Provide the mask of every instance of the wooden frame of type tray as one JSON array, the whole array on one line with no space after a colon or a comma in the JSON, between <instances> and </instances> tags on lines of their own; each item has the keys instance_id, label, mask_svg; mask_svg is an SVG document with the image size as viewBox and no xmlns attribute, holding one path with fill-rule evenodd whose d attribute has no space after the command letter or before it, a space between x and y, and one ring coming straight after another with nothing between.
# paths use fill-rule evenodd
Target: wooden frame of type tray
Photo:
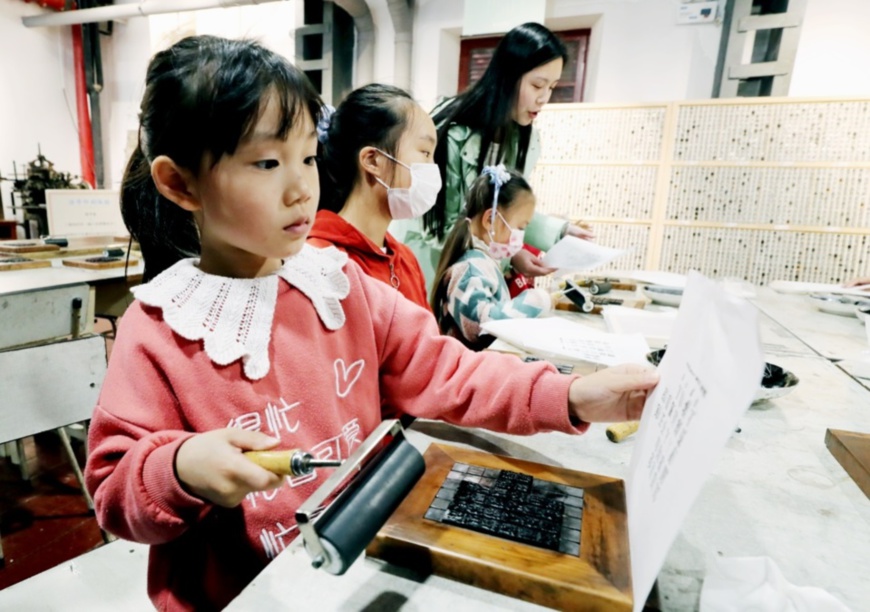
<instances>
[{"instance_id":1,"label":"wooden frame of type tray","mask_svg":"<svg viewBox=\"0 0 870 612\"><path fill-rule=\"evenodd\" d=\"M825 444L831 453L866 496L870 499L870 433L865 433L832 429L826 429Z\"/></svg>"},{"instance_id":2,"label":"wooden frame of type tray","mask_svg":"<svg viewBox=\"0 0 870 612\"><path fill-rule=\"evenodd\" d=\"M131 257L128 262L126 255L118 257L106 257L98 256L83 258L66 258L62 260L63 265L68 266L95 270L125 267L129 262L129 266L133 267L138 265L138 259Z\"/></svg>"},{"instance_id":3,"label":"wooden frame of type tray","mask_svg":"<svg viewBox=\"0 0 870 612\"><path fill-rule=\"evenodd\" d=\"M40 260L36 260L20 256L0 253L0 271L7 271L38 268L51 267L51 261L47 259Z\"/></svg>"},{"instance_id":4,"label":"wooden frame of type tray","mask_svg":"<svg viewBox=\"0 0 870 612\"><path fill-rule=\"evenodd\" d=\"M633 601L624 481L620 480L481 452L432 443L425 454L426 472L367 548L367 555L425 574L434 574L542 605L562 610L607 611L631 611ZM584 499L579 556L555 551L423 518L455 463L529 474L532 478L584 489Z\"/></svg>"},{"instance_id":5,"label":"wooden frame of type tray","mask_svg":"<svg viewBox=\"0 0 870 612\"><path fill-rule=\"evenodd\" d=\"M22 241L0 241L0 253L13 254L50 252L59 251L60 247L54 244L46 244L39 241Z\"/></svg>"}]
</instances>

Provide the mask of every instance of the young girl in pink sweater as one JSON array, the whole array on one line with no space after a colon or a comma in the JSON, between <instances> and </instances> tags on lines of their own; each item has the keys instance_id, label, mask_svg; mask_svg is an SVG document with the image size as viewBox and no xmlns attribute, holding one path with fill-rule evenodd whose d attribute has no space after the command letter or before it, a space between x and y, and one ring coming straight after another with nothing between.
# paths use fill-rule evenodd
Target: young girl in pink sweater
<instances>
[{"instance_id":1,"label":"young girl in pink sweater","mask_svg":"<svg viewBox=\"0 0 870 612\"><path fill-rule=\"evenodd\" d=\"M127 168L121 194L124 221L140 244L146 264L146 283L134 289L136 300L123 316L91 428L87 481L101 526L118 536L150 544L149 595L160 610L207 610L225 607L298 533L293 513L326 477L322 469L302 478L278 477L242 456L246 450L303 448L320 458L346 458L381 421L381 405L393 406L410 415L519 434L547 431L581 433L591 421L639 418L647 390L655 385L656 375L640 367L612 368L584 378L561 376L550 364L523 364L514 356L472 353L455 340L439 335L432 313L401 297L391 286L367 276L339 250L305 246L319 200L315 126L322 103L303 73L282 58L254 43L200 36L187 38L155 56L149 66L140 118L139 145Z\"/></svg>"}]
</instances>

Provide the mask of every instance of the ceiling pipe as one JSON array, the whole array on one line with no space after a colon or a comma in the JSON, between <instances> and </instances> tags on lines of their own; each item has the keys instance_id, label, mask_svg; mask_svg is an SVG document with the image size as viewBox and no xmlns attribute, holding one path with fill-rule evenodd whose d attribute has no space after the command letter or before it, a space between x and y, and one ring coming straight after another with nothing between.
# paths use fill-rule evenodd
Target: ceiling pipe
<instances>
[{"instance_id":1,"label":"ceiling pipe","mask_svg":"<svg viewBox=\"0 0 870 612\"><path fill-rule=\"evenodd\" d=\"M267 3L287 0L186 0L182 2L175 0L144 0L137 3L116 5L57 13L23 17L22 22L27 27L58 26L111 21L149 15L182 12L214 8L227 8L246 5Z\"/></svg>"}]
</instances>

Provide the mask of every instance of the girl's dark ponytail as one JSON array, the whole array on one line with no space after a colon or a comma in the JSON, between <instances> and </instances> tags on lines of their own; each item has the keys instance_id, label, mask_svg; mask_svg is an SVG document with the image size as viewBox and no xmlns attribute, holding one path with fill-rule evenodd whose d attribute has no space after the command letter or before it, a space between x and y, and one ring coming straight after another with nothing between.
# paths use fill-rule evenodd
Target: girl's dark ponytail
<instances>
[{"instance_id":1,"label":"girl's dark ponytail","mask_svg":"<svg viewBox=\"0 0 870 612\"><path fill-rule=\"evenodd\" d=\"M442 334L447 333L449 325L443 305L447 297L447 283L445 278L450 267L454 265L465 252L472 248L471 235L469 217L461 215L448 236L437 267L433 284L431 290L430 306L435 316Z\"/></svg>"},{"instance_id":2,"label":"girl's dark ponytail","mask_svg":"<svg viewBox=\"0 0 870 612\"><path fill-rule=\"evenodd\" d=\"M139 244L145 264L143 282L147 282L183 258L199 256L200 250L199 236L192 214L160 195L152 179L150 164L139 145L128 162L122 182L120 195L122 216L129 233Z\"/></svg>"}]
</instances>

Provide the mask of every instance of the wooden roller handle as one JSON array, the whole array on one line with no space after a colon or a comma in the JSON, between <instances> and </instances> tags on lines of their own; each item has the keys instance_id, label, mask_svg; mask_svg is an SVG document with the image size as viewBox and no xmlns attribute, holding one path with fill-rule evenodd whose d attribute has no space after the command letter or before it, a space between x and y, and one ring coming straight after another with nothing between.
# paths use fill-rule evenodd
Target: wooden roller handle
<instances>
[{"instance_id":1,"label":"wooden roller handle","mask_svg":"<svg viewBox=\"0 0 870 612\"><path fill-rule=\"evenodd\" d=\"M627 422L612 424L606 428L606 434L608 439L612 442L616 443L620 442L637 431L639 427L639 421L627 421Z\"/></svg>"},{"instance_id":2,"label":"wooden roller handle","mask_svg":"<svg viewBox=\"0 0 870 612\"><path fill-rule=\"evenodd\" d=\"M258 465L276 474L286 476L294 475L291 464L293 456L300 450L293 449L291 450L269 451L253 451L243 452L244 456Z\"/></svg>"}]
</instances>

